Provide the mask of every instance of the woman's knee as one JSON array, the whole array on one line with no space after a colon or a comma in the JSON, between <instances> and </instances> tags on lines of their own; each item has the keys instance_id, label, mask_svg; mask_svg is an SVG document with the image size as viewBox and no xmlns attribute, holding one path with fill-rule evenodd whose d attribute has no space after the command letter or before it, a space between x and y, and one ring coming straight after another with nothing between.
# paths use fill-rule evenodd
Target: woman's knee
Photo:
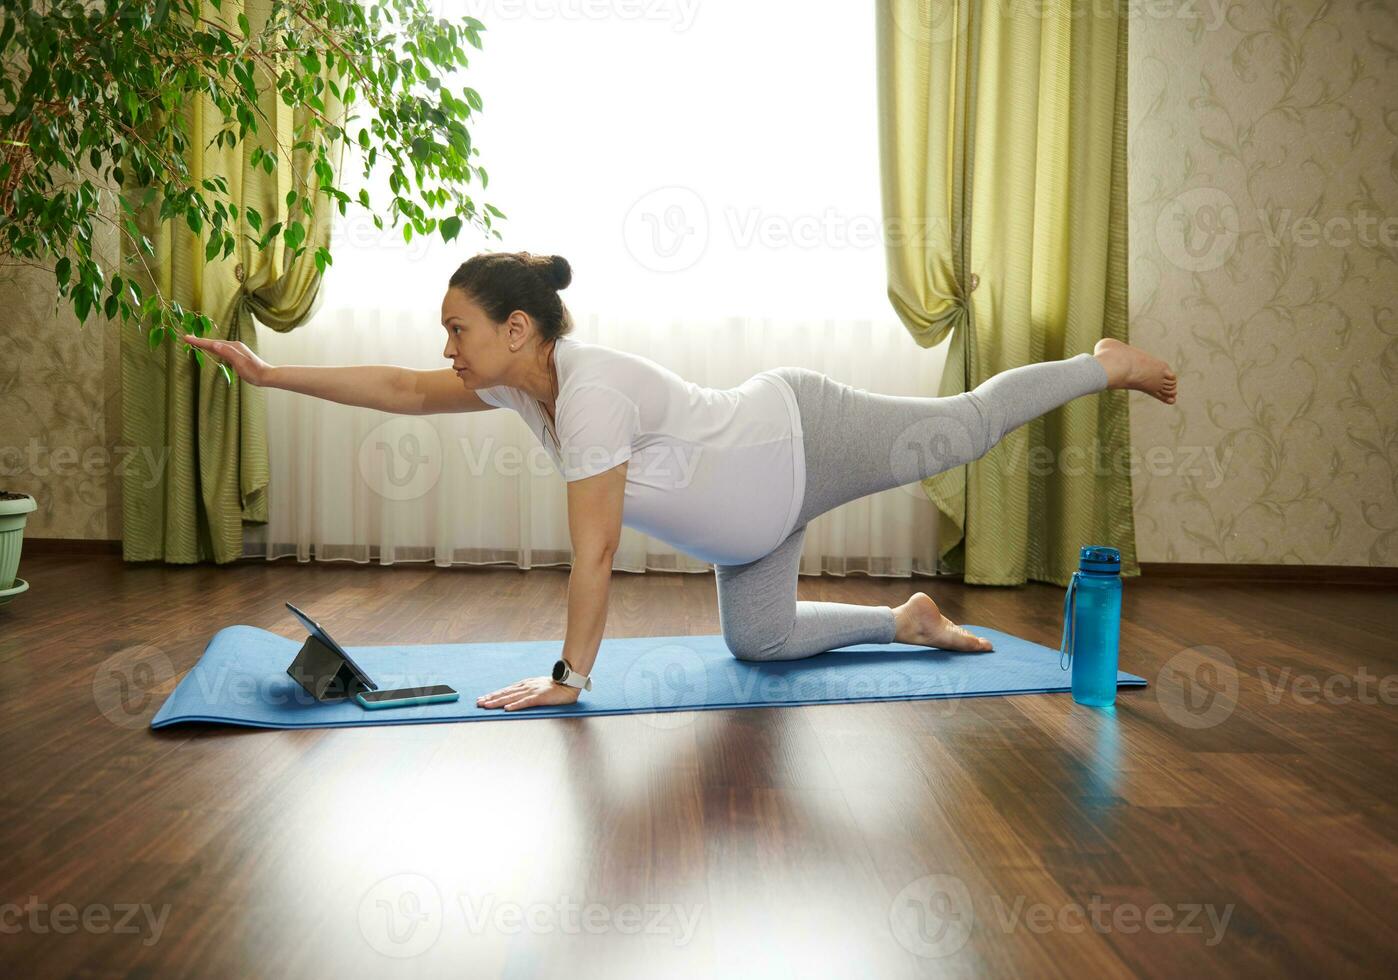
<instances>
[{"instance_id":1,"label":"woman's knee","mask_svg":"<svg viewBox=\"0 0 1398 980\"><path fill-rule=\"evenodd\" d=\"M752 662L759 662L780 659L793 626L789 625L783 629L776 629L769 626L763 627L749 627L739 630L725 630L724 635L725 644L736 659Z\"/></svg>"}]
</instances>

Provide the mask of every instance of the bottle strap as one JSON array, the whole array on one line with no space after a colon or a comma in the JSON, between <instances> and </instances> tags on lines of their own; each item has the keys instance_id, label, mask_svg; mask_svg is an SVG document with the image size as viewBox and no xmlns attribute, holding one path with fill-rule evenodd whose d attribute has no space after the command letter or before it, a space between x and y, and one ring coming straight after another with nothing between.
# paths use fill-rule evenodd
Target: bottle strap
<instances>
[{"instance_id":1,"label":"bottle strap","mask_svg":"<svg viewBox=\"0 0 1398 980\"><path fill-rule=\"evenodd\" d=\"M1075 621L1076 617L1076 608L1075 599L1077 587L1081 571L1074 571L1065 595L1064 608L1064 626L1060 648L1060 668L1067 671L1071 665L1076 637Z\"/></svg>"}]
</instances>

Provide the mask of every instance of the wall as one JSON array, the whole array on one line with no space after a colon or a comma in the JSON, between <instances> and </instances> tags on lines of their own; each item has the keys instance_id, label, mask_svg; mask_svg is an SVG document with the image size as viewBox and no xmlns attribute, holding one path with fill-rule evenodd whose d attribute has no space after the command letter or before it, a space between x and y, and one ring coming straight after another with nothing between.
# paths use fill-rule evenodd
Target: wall
<instances>
[{"instance_id":1,"label":"wall","mask_svg":"<svg viewBox=\"0 0 1398 980\"><path fill-rule=\"evenodd\" d=\"M1398 143L1398 17L1390 0L1249 2L1218 6L1216 0L1133 3L1129 121L1132 341L1171 360L1181 380L1175 407L1135 399L1131 432L1142 475L1134 483L1140 560L1149 561L1398 565L1398 397Z\"/></svg>"},{"instance_id":2,"label":"wall","mask_svg":"<svg viewBox=\"0 0 1398 980\"><path fill-rule=\"evenodd\" d=\"M25 536L117 540L121 532L120 468L126 455L120 445L120 364L116 325L92 316L81 327L66 300L58 304L53 272L19 264L11 257L0 257L0 414L0 488L34 495L38 509L28 517ZM101 224L95 234L99 264L110 269L116 236Z\"/></svg>"}]
</instances>

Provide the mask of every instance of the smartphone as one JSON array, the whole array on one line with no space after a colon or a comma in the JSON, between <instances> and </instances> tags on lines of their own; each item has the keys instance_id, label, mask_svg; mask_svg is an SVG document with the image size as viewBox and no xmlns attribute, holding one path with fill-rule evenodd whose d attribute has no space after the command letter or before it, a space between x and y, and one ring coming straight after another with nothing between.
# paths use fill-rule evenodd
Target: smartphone
<instances>
[{"instance_id":1,"label":"smartphone","mask_svg":"<svg viewBox=\"0 0 1398 980\"><path fill-rule=\"evenodd\" d=\"M454 701L459 699L458 692L446 685L431 686L391 690L364 691L356 695L355 700L365 709L374 709L409 706Z\"/></svg>"}]
</instances>

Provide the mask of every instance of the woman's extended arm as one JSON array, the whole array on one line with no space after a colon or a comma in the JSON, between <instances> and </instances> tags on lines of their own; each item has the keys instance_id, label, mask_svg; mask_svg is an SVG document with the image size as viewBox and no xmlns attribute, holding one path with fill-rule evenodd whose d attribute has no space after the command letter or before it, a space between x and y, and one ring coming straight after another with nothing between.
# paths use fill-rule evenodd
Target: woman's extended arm
<instances>
[{"instance_id":1,"label":"woman's extended arm","mask_svg":"<svg viewBox=\"0 0 1398 980\"><path fill-rule=\"evenodd\" d=\"M417 370L388 365L342 366L270 365L240 341L224 341L185 335L185 342L222 359L245 381L258 386L280 388L348 405L361 406L397 414L426 414L487 410L495 407L464 386L451 369Z\"/></svg>"}]
</instances>

